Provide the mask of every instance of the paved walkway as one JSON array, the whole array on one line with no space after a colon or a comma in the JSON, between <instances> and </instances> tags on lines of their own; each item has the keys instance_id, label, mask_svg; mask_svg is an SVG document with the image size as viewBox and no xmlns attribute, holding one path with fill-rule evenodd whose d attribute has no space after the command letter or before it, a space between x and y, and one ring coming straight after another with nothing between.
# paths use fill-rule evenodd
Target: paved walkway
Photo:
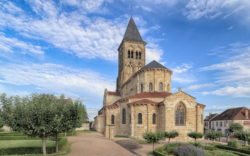
<instances>
[{"instance_id":1,"label":"paved walkway","mask_svg":"<svg viewBox=\"0 0 250 156\"><path fill-rule=\"evenodd\" d=\"M93 132L89 133L83 133L76 136L69 137L68 140L71 145L71 150L68 156L134 156L134 154L133 154L124 148L112 141L105 138L100 134L98 133Z\"/></svg>"}]
</instances>

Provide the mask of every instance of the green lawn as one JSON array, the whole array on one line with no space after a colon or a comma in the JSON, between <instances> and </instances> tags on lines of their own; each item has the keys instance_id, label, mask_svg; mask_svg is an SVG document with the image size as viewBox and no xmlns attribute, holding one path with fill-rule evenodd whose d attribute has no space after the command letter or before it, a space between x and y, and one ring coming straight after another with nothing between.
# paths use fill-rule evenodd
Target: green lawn
<instances>
[{"instance_id":1,"label":"green lawn","mask_svg":"<svg viewBox=\"0 0 250 156\"><path fill-rule=\"evenodd\" d=\"M42 145L42 141L40 140L0 140L0 149L7 148L25 147L41 147ZM55 145L55 141L52 141L48 140L47 143L47 147L54 147Z\"/></svg>"},{"instance_id":2,"label":"green lawn","mask_svg":"<svg viewBox=\"0 0 250 156\"><path fill-rule=\"evenodd\" d=\"M0 155L9 155L13 156L18 154L18 156L22 155L29 156L41 156L42 150L42 142L40 138L36 137L30 137L18 132L0 132ZM54 153L55 151L55 141L50 139L47 140L47 152L50 153L49 155L54 156L65 154L69 151L69 146L67 143L67 139L66 139L62 137L59 141L59 148L60 152L59 153L51 154Z\"/></svg>"}]
</instances>

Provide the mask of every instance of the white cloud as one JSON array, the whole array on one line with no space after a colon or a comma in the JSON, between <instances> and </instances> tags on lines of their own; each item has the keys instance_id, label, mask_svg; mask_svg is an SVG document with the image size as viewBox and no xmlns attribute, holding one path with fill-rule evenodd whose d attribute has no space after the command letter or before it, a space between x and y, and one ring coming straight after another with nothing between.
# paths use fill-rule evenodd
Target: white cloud
<instances>
[{"instance_id":1,"label":"white cloud","mask_svg":"<svg viewBox=\"0 0 250 156\"><path fill-rule=\"evenodd\" d=\"M214 86L214 84L210 83L206 83L202 84L197 84L191 85L186 88L188 90L195 90L207 88Z\"/></svg>"},{"instance_id":2,"label":"white cloud","mask_svg":"<svg viewBox=\"0 0 250 156\"><path fill-rule=\"evenodd\" d=\"M102 11L105 9L102 7L105 3L109 3L113 1L114 0L94 0L96 1L90 0L61 0L61 3L71 6L77 7L78 8L82 10L82 11L91 12L100 12L100 10Z\"/></svg>"},{"instance_id":3,"label":"white cloud","mask_svg":"<svg viewBox=\"0 0 250 156\"><path fill-rule=\"evenodd\" d=\"M221 48L224 49L229 49L223 52L226 54L228 53L232 55L223 55L227 58L220 63L214 64L201 68L201 71L212 71L217 73L215 78L218 84L222 87L215 90L203 92L205 93L203 94L225 95L244 96L249 96L250 86L250 69L249 71L250 63L250 44L236 43L226 48ZM220 53L222 56L221 52Z\"/></svg>"},{"instance_id":4,"label":"white cloud","mask_svg":"<svg viewBox=\"0 0 250 156\"><path fill-rule=\"evenodd\" d=\"M162 50L158 45L151 42L151 43L148 44L146 48L146 59L147 63L151 62L151 61L155 60L160 62L161 60L162 54L163 56L163 52Z\"/></svg>"},{"instance_id":5,"label":"white cloud","mask_svg":"<svg viewBox=\"0 0 250 156\"><path fill-rule=\"evenodd\" d=\"M171 68L173 71L173 75L172 80L179 83L188 83L195 82L196 80L195 76L193 75L191 70L192 68L193 67L189 64L184 64L173 68Z\"/></svg>"},{"instance_id":6,"label":"white cloud","mask_svg":"<svg viewBox=\"0 0 250 156\"><path fill-rule=\"evenodd\" d=\"M80 70L73 69L68 67L56 64L48 64L50 63L42 64L27 63L25 64L5 64L1 65L0 72L0 76L1 80L0 83L5 84L19 86L31 86L39 91L47 92L51 92L56 94L60 94L65 93L63 94L79 97L84 94L89 94L101 97L105 88L114 89L114 82L93 71L84 69Z\"/></svg>"},{"instance_id":7,"label":"white cloud","mask_svg":"<svg viewBox=\"0 0 250 156\"><path fill-rule=\"evenodd\" d=\"M175 5L180 1L178 0L153 0L155 1L149 0L136 0L137 3L143 6L150 6L152 7L154 5L161 5L171 7Z\"/></svg>"},{"instance_id":8,"label":"white cloud","mask_svg":"<svg viewBox=\"0 0 250 156\"><path fill-rule=\"evenodd\" d=\"M184 13L188 19L193 20L204 18L215 19L213 18L221 17L226 18L233 15L237 15L241 16L244 21L248 23L250 20L248 19L247 18L250 13L249 8L250 10L250 1L248 0L189 0L186 6Z\"/></svg>"},{"instance_id":9,"label":"white cloud","mask_svg":"<svg viewBox=\"0 0 250 156\"><path fill-rule=\"evenodd\" d=\"M117 49L122 39L128 21L128 17L124 16L111 20L97 17L93 18L88 18L85 14L80 12L80 10L71 12L64 12L59 9L58 6L51 1L35 0L37 1L28 1L32 9L39 17L32 16L13 4L12 5L22 11L17 17L13 12L6 12L5 9L0 9L0 29L9 28L13 29L23 36L30 39L41 40L50 43L55 47L61 49L65 52L75 55L81 58L86 58L90 59L95 58L99 58L111 61L117 61ZM149 58L155 59L159 60L162 52L160 48L156 45L149 48ZM141 30L142 34L148 32L146 28L142 27ZM3 8L7 8L10 6L3 4ZM143 19L139 20L143 22Z\"/></svg>"},{"instance_id":10,"label":"white cloud","mask_svg":"<svg viewBox=\"0 0 250 156\"><path fill-rule=\"evenodd\" d=\"M27 54L40 55L44 54L42 47L35 45L33 45L29 43L24 42L15 38L6 37L5 35L0 33L0 52L5 52L10 53L21 52L23 54Z\"/></svg>"},{"instance_id":11,"label":"white cloud","mask_svg":"<svg viewBox=\"0 0 250 156\"><path fill-rule=\"evenodd\" d=\"M235 86L237 87L229 86L225 86L227 87L220 88L216 90L210 91L201 92L203 93L201 94L207 95L211 94L214 95L229 96L244 97L250 97L250 87L248 86Z\"/></svg>"}]
</instances>

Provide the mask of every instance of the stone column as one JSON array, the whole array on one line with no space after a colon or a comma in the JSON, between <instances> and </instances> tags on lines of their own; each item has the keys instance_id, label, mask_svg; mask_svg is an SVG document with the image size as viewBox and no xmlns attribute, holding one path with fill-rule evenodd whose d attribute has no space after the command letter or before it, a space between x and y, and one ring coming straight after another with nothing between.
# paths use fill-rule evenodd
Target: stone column
<instances>
[{"instance_id":1,"label":"stone column","mask_svg":"<svg viewBox=\"0 0 250 156\"><path fill-rule=\"evenodd\" d=\"M133 105L129 106L131 107L131 136L134 137L135 136L134 133L135 120L134 119L134 106Z\"/></svg>"}]
</instances>

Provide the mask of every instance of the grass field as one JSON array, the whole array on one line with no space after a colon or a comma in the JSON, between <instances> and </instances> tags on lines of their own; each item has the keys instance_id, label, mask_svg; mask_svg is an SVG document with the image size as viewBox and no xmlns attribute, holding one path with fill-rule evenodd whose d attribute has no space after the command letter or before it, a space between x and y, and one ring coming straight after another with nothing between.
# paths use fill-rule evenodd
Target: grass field
<instances>
[{"instance_id":1,"label":"grass field","mask_svg":"<svg viewBox=\"0 0 250 156\"><path fill-rule=\"evenodd\" d=\"M40 138L36 137L30 137L18 132L0 132L0 155L12 155L10 156L16 155L21 156L19 155L32 156L40 156L42 151L42 142ZM68 140L63 137L61 137L59 143L59 148L60 152L56 154L52 154L53 153L55 152L55 141L50 139L47 140L47 153L52 153L48 155L52 156L56 156L60 155L65 154L69 151L69 144L68 146L67 141Z\"/></svg>"}]
</instances>

